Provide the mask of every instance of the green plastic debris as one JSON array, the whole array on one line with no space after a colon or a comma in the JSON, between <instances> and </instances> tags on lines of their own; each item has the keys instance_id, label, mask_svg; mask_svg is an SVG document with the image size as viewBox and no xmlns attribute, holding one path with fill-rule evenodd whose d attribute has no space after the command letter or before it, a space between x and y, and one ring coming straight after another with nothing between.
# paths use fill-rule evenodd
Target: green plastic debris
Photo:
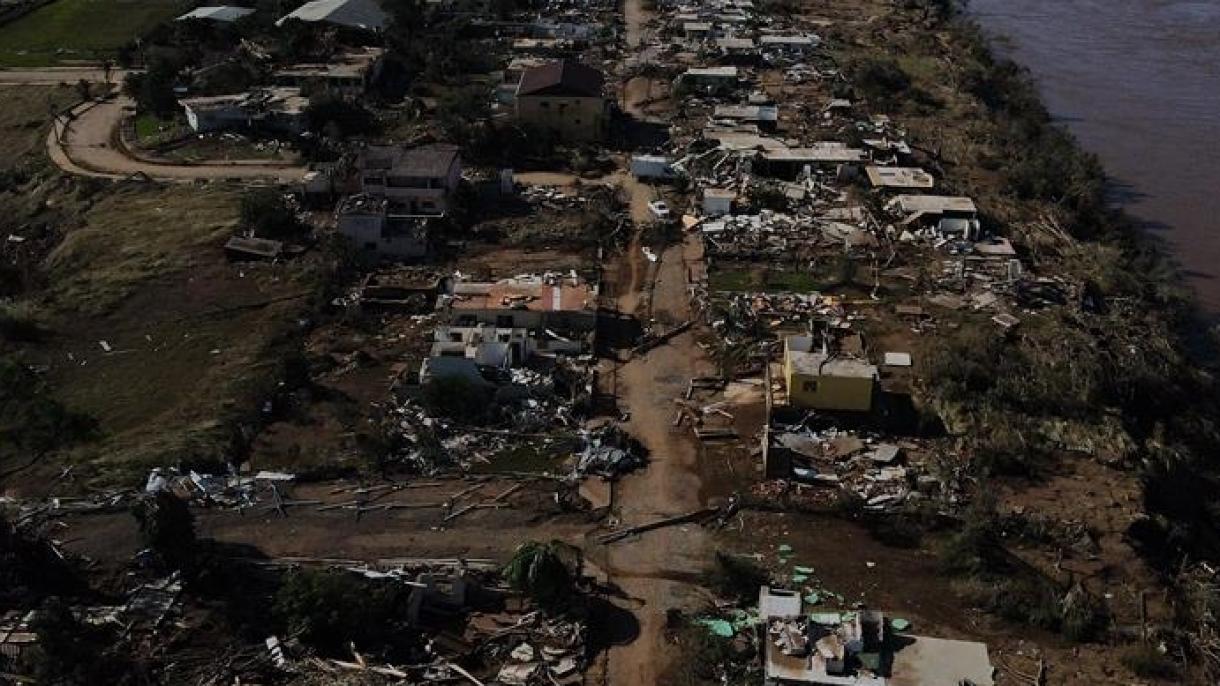
<instances>
[{"instance_id":1,"label":"green plastic debris","mask_svg":"<svg viewBox=\"0 0 1220 686\"><path fill-rule=\"evenodd\" d=\"M818 604L821 600L820 594L813 592L804 596L803 601L808 604L813 605Z\"/></svg>"},{"instance_id":2,"label":"green plastic debris","mask_svg":"<svg viewBox=\"0 0 1220 686\"><path fill-rule=\"evenodd\" d=\"M840 624L842 621L842 617L841 613L835 612L818 612L809 614L810 621L820 625L831 626Z\"/></svg>"},{"instance_id":3,"label":"green plastic debris","mask_svg":"<svg viewBox=\"0 0 1220 686\"><path fill-rule=\"evenodd\" d=\"M897 631L904 631L910 628L911 622L902 618L893 618L891 621L891 627Z\"/></svg>"},{"instance_id":4,"label":"green plastic debris","mask_svg":"<svg viewBox=\"0 0 1220 686\"><path fill-rule=\"evenodd\" d=\"M806 566L794 566L794 572L807 575L811 575L815 572L814 568Z\"/></svg>"},{"instance_id":5,"label":"green plastic debris","mask_svg":"<svg viewBox=\"0 0 1220 686\"><path fill-rule=\"evenodd\" d=\"M732 624L726 620L716 619L703 619L698 622L707 627L712 634L723 638L731 638L736 634Z\"/></svg>"}]
</instances>

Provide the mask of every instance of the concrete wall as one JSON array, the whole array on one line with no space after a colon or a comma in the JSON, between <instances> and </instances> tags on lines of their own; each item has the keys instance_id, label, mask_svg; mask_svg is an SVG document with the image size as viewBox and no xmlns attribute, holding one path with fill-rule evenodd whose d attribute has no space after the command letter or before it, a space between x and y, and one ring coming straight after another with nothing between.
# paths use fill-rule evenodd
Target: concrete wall
<instances>
[{"instance_id":1,"label":"concrete wall","mask_svg":"<svg viewBox=\"0 0 1220 686\"><path fill-rule=\"evenodd\" d=\"M870 411L874 387L874 379L866 377L840 377L803 374L795 370L790 359L785 357L785 378L790 404L795 407L828 410L855 411Z\"/></svg>"},{"instance_id":2,"label":"concrete wall","mask_svg":"<svg viewBox=\"0 0 1220 686\"><path fill-rule=\"evenodd\" d=\"M592 141L601 139L605 134L608 124L608 107L604 98L540 96L523 96L516 99L517 120L553 130L564 140L575 141Z\"/></svg>"}]
</instances>

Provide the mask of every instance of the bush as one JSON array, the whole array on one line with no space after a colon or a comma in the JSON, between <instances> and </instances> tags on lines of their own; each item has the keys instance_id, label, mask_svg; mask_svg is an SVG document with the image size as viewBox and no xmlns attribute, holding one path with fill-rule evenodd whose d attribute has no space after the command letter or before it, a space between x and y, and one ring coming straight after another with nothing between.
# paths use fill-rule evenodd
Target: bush
<instances>
[{"instance_id":1,"label":"bush","mask_svg":"<svg viewBox=\"0 0 1220 686\"><path fill-rule=\"evenodd\" d=\"M443 376L429 380L422 388L421 402L426 410L432 415L445 417L468 424L480 424L488 419L492 395L490 390L467 379L456 376Z\"/></svg>"},{"instance_id":2,"label":"bush","mask_svg":"<svg viewBox=\"0 0 1220 686\"><path fill-rule=\"evenodd\" d=\"M1148 679L1172 679L1178 676L1177 665L1167 656L1155 648L1147 645L1137 645L1124 650L1120 658L1123 665L1138 677Z\"/></svg>"},{"instance_id":3,"label":"bush","mask_svg":"<svg viewBox=\"0 0 1220 686\"><path fill-rule=\"evenodd\" d=\"M97 432L97 422L90 417L70 411L51 397L45 382L32 371L12 358L0 356L0 456L25 453L39 455L93 437Z\"/></svg>"},{"instance_id":4,"label":"bush","mask_svg":"<svg viewBox=\"0 0 1220 686\"><path fill-rule=\"evenodd\" d=\"M850 81L866 99L881 106L891 105L901 96L908 92L912 85L910 77L894 59L888 57L861 59L849 65Z\"/></svg>"},{"instance_id":5,"label":"bush","mask_svg":"<svg viewBox=\"0 0 1220 686\"><path fill-rule=\"evenodd\" d=\"M748 603L757 600L760 587L770 583L770 574L752 559L728 554L718 551L715 560L715 566L705 575L705 581L717 594L734 599L740 603Z\"/></svg>"},{"instance_id":6,"label":"bush","mask_svg":"<svg viewBox=\"0 0 1220 686\"><path fill-rule=\"evenodd\" d=\"M11 341L20 342L32 342L40 340L44 336L45 331L38 319L37 310L31 305L27 303L18 303L8 304L0 303L0 338L6 338Z\"/></svg>"},{"instance_id":7,"label":"bush","mask_svg":"<svg viewBox=\"0 0 1220 686\"><path fill-rule=\"evenodd\" d=\"M527 595L544 608L555 609L563 607L573 596L580 564L580 551L561 541L553 540L546 543L531 541L521 544L504 570L504 576L512 588Z\"/></svg>"},{"instance_id":8,"label":"bush","mask_svg":"<svg viewBox=\"0 0 1220 686\"><path fill-rule=\"evenodd\" d=\"M114 636L105 628L80 621L65 602L56 597L47 600L35 615L31 628L38 637L38 641L31 653L22 656L24 667L31 670L39 683L67 686L97 684L101 683L118 685L138 683L137 676L129 659L117 652Z\"/></svg>"},{"instance_id":9,"label":"bush","mask_svg":"<svg viewBox=\"0 0 1220 686\"><path fill-rule=\"evenodd\" d=\"M132 511L138 522L143 545L159 557L163 563L172 568L187 571L193 569L196 557L196 538L193 515L184 501L167 491L160 491L137 502Z\"/></svg>"},{"instance_id":10,"label":"bush","mask_svg":"<svg viewBox=\"0 0 1220 686\"><path fill-rule=\"evenodd\" d=\"M281 240L301 239L307 235L308 227L297 219L295 208L280 190L269 188L253 190L242 197L240 205L240 217L243 225L253 230L256 235L262 238Z\"/></svg>"},{"instance_id":11,"label":"bush","mask_svg":"<svg viewBox=\"0 0 1220 686\"><path fill-rule=\"evenodd\" d=\"M397 582L381 583L371 581L346 571L301 569L290 573L276 594L273 612L288 634L299 635L301 640L325 654L334 655L349 654L349 642L361 650L402 650L415 643L419 636L406 625L406 609L410 591Z\"/></svg>"},{"instance_id":12,"label":"bush","mask_svg":"<svg viewBox=\"0 0 1220 686\"><path fill-rule=\"evenodd\" d=\"M332 138L341 138L373 134L377 129L377 123L372 113L361 105L336 95L324 92L310 97L310 103L305 114L311 131L324 134Z\"/></svg>"}]
</instances>

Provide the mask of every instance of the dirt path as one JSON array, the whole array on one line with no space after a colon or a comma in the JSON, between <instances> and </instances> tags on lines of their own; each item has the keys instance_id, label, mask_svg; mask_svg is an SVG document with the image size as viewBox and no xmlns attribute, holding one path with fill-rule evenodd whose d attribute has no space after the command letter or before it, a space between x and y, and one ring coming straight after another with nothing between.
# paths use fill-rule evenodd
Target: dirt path
<instances>
[{"instance_id":1,"label":"dirt path","mask_svg":"<svg viewBox=\"0 0 1220 686\"><path fill-rule=\"evenodd\" d=\"M306 170L300 167L260 162L252 163L248 161L204 162L196 164L164 164L134 158L114 143L126 108L133 106L133 102L123 96L111 100L85 103L75 108L71 119L58 118L47 138L48 152L52 160L63 169L71 173L110 178L119 178L142 173L157 181L186 182L203 179L262 179L280 182L292 182L302 178Z\"/></svg>"},{"instance_id":2,"label":"dirt path","mask_svg":"<svg viewBox=\"0 0 1220 686\"><path fill-rule=\"evenodd\" d=\"M90 82L101 82L106 81L106 72L100 67L54 67L49 68L15 69L0 69L0 85L53 85L66 84L71 85L83 80ZM109 73L109 83L122 84L127 74L126 70L116 69Z\"/></svg>"},{"instance_id":3,"label":"dirt path","mask_svg":"<svg viewBox=\"0 0 1220 686\"><path fill-rule=\"evenodd\" d=\"M643 42L646 23L651 19L652 15L643 7L643 0L624 0L625 41L628 49L638 49Z\"/></svg>"},{"instance_id":4,"label":"dirt path","mask_svg":"<svg viewBox=\"0 0 1220 686\"><path fill-rule=\"evenodd\" d=\"M624 478L616 487L614 503L624 525L633 525L702 508L706 503L702 489L699 451L687 429L675 429L669 425L675 409L672 399L682 395L690 378L707 372L709 367L694 344L693 334L687 333L618 368L619 408L630 413L629 430L650 450L649 468ZM633 642L610 651L609 684L659 684L669 661L664 633L667 609L693 607L700 599L698 588L689 583L701 574L711 553L708 538L702 529L694 525L661 529L610 547L606 556L608 576L624 593L623 606L634 611L639 623L639 637ZM701 245L691 236L685 243L666 248L657 263L650 263L635 250L625 258L632 262L631 274L647 276L619 298L620 309L647 318L648 314L636 309L642 305L641 290L651 287L653 295L648 305L652 316L660 320L683 321L691 316L687 294L689 268L699 268Z\"/></svg>"}]
</instances>

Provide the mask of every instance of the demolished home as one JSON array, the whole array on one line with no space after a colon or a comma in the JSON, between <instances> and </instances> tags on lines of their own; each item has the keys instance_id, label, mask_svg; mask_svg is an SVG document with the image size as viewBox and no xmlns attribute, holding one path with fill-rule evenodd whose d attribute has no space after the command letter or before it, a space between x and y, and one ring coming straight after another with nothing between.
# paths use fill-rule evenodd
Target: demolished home
<instances>
[{"instance_id":1,"label":"demolished home","mask_svg":"<svg viewBox=\"0 0 1220 686\"><path fill-rule=\"evenodd\" d=\"M774 131L778 125L779 117L779 108L774 105L717 105L714 110L712 117L717 120L726 120L737 123L745 123L755 125L762 131Z\"/></svg>"},{"instance_id":2,"label":"demolished home","mask_svg":"<svg viewBox=\"0 0 1220 686\"><path fill-rule=\"evenodd\" d=\"M526 329L538 332L552 331L561 335L572 332L589 332L597 327L597 293L595 288L574 275L517 276L490 283L454 282L438 297L436 309L440 320L454 326L464 327L486 324L505 329Z\"/></svg>"},{"instance_id":3,"label":"demolished home","mask_svg":"<svg viewBox=\"0 0 1220 686\"><path fill-rule=\"evenodd\" d=\"M253 90L243 93L228 95L187 98L180 100L189 126L195 131L201 133L232 130L250 130L274 133L299 134L306 129L305 111L309 103L298 88L279 87Z\"/></svg>"},{"instance_id":4,"label":"demolished home","mask_svg":"<svg viewBox=\"0 0 1220 686\"><path fill-rule=\"evenodd\" d=\"M864 609L848 611L818 611L807 605L799 593L762 586L759 597L759 618L762 623L764 682L767 686L809 685L824 686L994 686L994 674L986 644L919 636L905 633L906 620L888 621L883 612Z\"/></svg>"},{"instance_id":5,"label":"demolished home","mask_svg":"<svg viewBox=\"0 0 1220 686\"><path fill-rule=\"evenodd\" d=\"M790 404L796 407L826 410L855 411L867 411L871 409L874 389L878 375L877 367L857 359L831 354L825 350L813 351L814 343L812 336L790 336L785 339L784 360L784 375Z\"/></svg>"},{"instance_id":6,"label":"demolished home","mask_svg":"<svg viewBox=\"0 0 1220 686\"><path fill-rule=\"evenodd\" d=\"M603 74L596 69L573 61L563 60L529 68L523 72L514 97L517 120L553 131L563 139L573 141L597 141L605 135L609 122L609 104L603 96Z\"/></svg>"},{"instance_id":7,"label":"demolished home","mask_svg":"<svg viewBox=\"0 0 1220 686\"><path fill-rule=\"evenodd\" d=\"M913 228L932 227L942 237L973 241L981 238L981 226L977 216L977 209L972 199L965 197L926 195L899 195L884 206L888 211L903 214L903 219L898 223L905 228Z\"/></svg>"},{"instance_id":8,"label":"demolished home","mask_svg":"<svg viewBox=\"0 0 1220 686\"><path fill-rule=\"evenodd\" d=\"M920 168L902 167L886 167L870 166L865 169L869 182L873 188L892 189L932 189L935 184L934 178L928 173Z\"/></svg>"},{"instance_id":9,"label":"demolished home","mask_svg":"<svg viewBox=\"0 0 1220 686\"><path fill-rule=\"evenodd\" d=\"M368 49L362 52L347 53L333 57L330 61L323 63L299 63L276 71L272 76L276 86L301 88L311 93L325 92L345 96L354 96L362 94L365 89L366 81L383 52L379 49Z\"/></svg>"},{"instance_id":10,"label":"demolished home","mask_svg":"<svg viewBox=\"0 0 1220 686\"><path fill-rule=\"evenodd\" d=\"M432 216L425 216L395 213L391 202L385 198L378 198L365 194L357 194L344 199L336 208L336 220L337 232L349 240L360 251L383 257L402 259L417 259L428 255L429 229L428 223Z\"/></svg>"},{"instance_id":11,"label":"demolished home","mask_svg":"<svg viewBox=\"0 0 1220 686\"><path fill-rule=\"evenodd\" d=\"M457 189L461 179L461 159L457 146L437 144L410 148L395 146L370 146L360 151L356 163L361 192L375 198L384 198L394 205L397 212L413 215L441 215L447 211L450 198Z\"/></svg>"},{"instance_id":12,"label":"demolished home","mask_svg":"<svg viewBox=\"0 0 1220 686\"><path fill-rule=\"evenodd\" d=\"M733 66L693 68L687 70L676 78L673 85L676 92L693 91L706 94L725 93L732 91L737 87L739 78L737 68Z\"/></svg>"}]
</instances>

